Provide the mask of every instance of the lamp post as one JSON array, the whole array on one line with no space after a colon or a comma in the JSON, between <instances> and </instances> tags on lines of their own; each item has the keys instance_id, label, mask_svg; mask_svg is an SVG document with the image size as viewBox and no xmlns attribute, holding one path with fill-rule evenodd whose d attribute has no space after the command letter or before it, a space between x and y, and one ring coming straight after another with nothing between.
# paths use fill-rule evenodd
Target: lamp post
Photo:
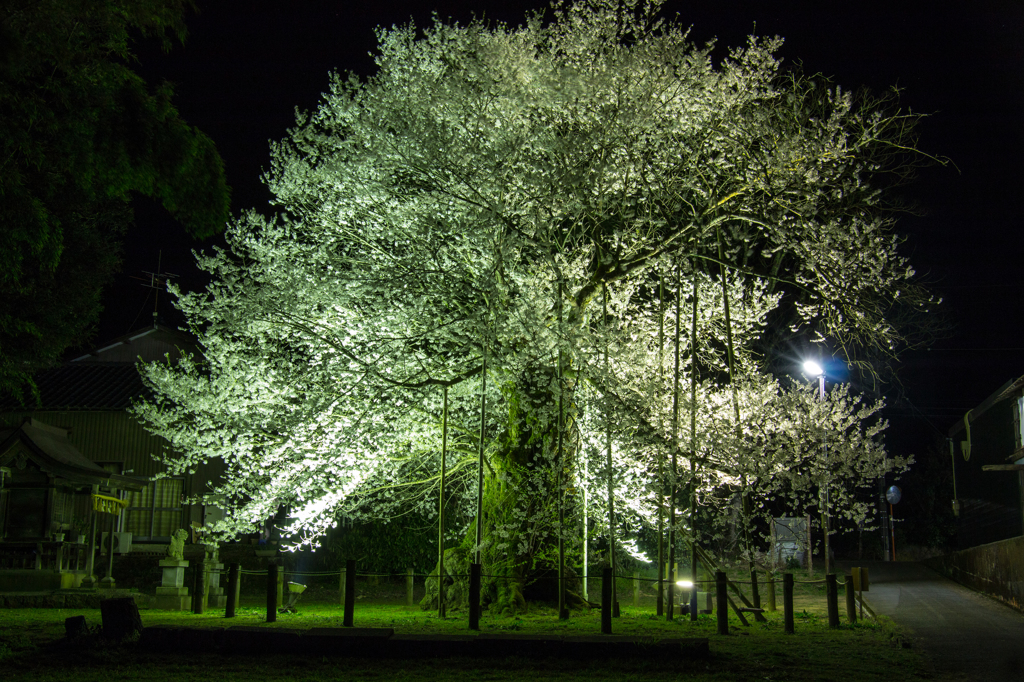
<instances>
[{"instance_id":1,"label":"lamp post","mask_svg":"<svg viewBox=\"0 0 1024 682\"><path fill-rule=\"evenodd\" d=\"M823 500L822 509L822 522L823 528L825 569L826 577L830 572L831 566L829 552L829 485L830 471L828 454L827 439L823 433L823 447L826 465L826 478L822 495ZM808 360L803 363L803 370L808 376L817 377L819 386L819 400L824 403L825 397L825 371L816 361ZM809 552L814 551L810 547Z\"/></svg>"}]
</instances>

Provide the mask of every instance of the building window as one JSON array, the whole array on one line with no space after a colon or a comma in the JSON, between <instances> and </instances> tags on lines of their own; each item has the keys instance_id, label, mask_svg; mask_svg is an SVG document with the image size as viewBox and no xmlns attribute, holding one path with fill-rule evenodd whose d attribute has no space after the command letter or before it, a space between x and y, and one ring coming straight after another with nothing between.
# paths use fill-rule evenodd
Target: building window
<instances>
[{"instance_id":1,"label":"building window","mask_svg":"<svg viewBox=\"0 0 1024 682\"><path fill-rule=\"evenodd\" d=\"M184 485L184 477L162 478L151 482L141 491L128 493L127 522L125 529L133 534L133 541L169 541L172 534L182 526L182 511L181 502Z\"/></svg>"}]
</instances>

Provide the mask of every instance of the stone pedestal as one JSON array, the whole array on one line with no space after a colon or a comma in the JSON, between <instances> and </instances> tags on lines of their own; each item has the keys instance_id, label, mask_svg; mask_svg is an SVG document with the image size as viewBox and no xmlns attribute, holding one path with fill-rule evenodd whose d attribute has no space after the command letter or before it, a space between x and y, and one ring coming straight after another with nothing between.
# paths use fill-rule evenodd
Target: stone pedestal
<instances>
[{"instance_id":1,"label":"stone pedestal","mask_svg":"<svg viewBox=\"0 0 1024 682\"><path fill-rule=\"evenodd\" d=\"M98 581L98 588L102 590L112 590L116 588L116 580L112 577L108 576L103 578Z\"/></svg>"},{"instance_id":2,"label":"stone pedestal","mask_svg":"<svg viewBox=\"0 0 1024 682\"><path fill-rule=\"evenodd\" d=\"M157 587L154 608L165 610L177 610L186 611L192 609L188 593L188 588L184 586L184 570L189 564L188 560L164 559L159 562L163 572L161 586Z\"/></svg>"},{"instance_id":3,"label":"stone pedestal","mask_svg":"<svg viewBox=\"0 0 1024 682\"><path fill-rule=\"evenodd\" d=\"M220 584L224 564L217 561L207 562L208 570L207 583L209 587L207 594L208 598L207 604L209 608L226 608L226 598L225 589Z\"/></svg>"}]
</instances>

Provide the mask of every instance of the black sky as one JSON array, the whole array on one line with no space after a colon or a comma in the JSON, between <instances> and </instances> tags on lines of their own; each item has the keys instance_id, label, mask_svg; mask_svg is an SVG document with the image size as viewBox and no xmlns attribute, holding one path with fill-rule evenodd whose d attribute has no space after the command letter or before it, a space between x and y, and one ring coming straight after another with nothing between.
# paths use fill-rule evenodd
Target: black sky
<instances>
[{"instance_id":1,"label":"black sky","mask_svg":"<svg viewBox=\"0 0 1024 682\"><path fill-rule=\"evenodd\" d=\"M1024 373L1024 289L1019 262L1024 254L1020 209L1024 186L1024 4L997 0L943 4L891 0L887 2L669 2L665 9L693 27L691 36L698 44L717 37L720 47L741 44L750 33L784 36L783 59L802 62L805 71L824 73L846 88L867 87L879 92L898 84L907 110L933 114L921 127L921 149L951 158L956 166L927 168L907 193L925 214L900 220L897 230L906 237L904 252L944 299L954 333L928 350L909 352L903 362L904 395L889 402L891 449L920 454L960 416L1009 379ZM164 78L176 84L176 103L184 118L213 138L225 160L235 212L247 208L263 209L270 198L259 177L268 164L268 140L281 138L294 121L294 108L314 109L333 69L367 75L373 70L374 27L408 22L429 24L432 11L464 22L475 14L516 24L528 9L541 9L545 3L447 2L425 3L401 2L354 3L319 1L222 0L202 3L201 15L191 17L189 41L169 54L141 47L139 71L153 83ZM137 225L126 247L124 272L111 292L100 330L101 339L120 335L149 321L148 291L131 278L156 267L157 250L163 249L164 269L181 275L187 286L199 286L189 250L210 247L188 242L182 230L153 205L138 201Z\"/></svg>"}]
</instances>

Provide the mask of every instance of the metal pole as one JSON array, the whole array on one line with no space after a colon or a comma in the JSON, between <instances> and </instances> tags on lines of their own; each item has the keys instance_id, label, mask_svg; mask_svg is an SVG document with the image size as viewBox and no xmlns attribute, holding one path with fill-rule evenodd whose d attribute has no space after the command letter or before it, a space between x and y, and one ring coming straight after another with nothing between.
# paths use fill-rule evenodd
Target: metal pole
<instances>
[{"instance_id":1,"label":"metal pole","mask_svg":"<svg viewBox=\"0 0 1024 682\"><path fill-rule=\"evenodd\" d=\"M830 513L829 509L830 503L830 479L831 475L828 448L827 429L823 434L823 448L825 457L826 469L823 511L823 529L824 541L825 569L826 575L831 572L830 547ZM825 374L823 370L819 377L819 399L823 404L825 400Z\"/></svg>"},{"instance_id":2,"label":"metal pole","mask_svg":"<svg viewBox=\"0 0 1024 682\"><path fill-rule=\"evenodd\" d=\"M893 507L890 503L890 511L889 518L890 522L892 555L892 561L896 561L895 537L894 530L894 516Z\"/></svg>"}]
</instances>

